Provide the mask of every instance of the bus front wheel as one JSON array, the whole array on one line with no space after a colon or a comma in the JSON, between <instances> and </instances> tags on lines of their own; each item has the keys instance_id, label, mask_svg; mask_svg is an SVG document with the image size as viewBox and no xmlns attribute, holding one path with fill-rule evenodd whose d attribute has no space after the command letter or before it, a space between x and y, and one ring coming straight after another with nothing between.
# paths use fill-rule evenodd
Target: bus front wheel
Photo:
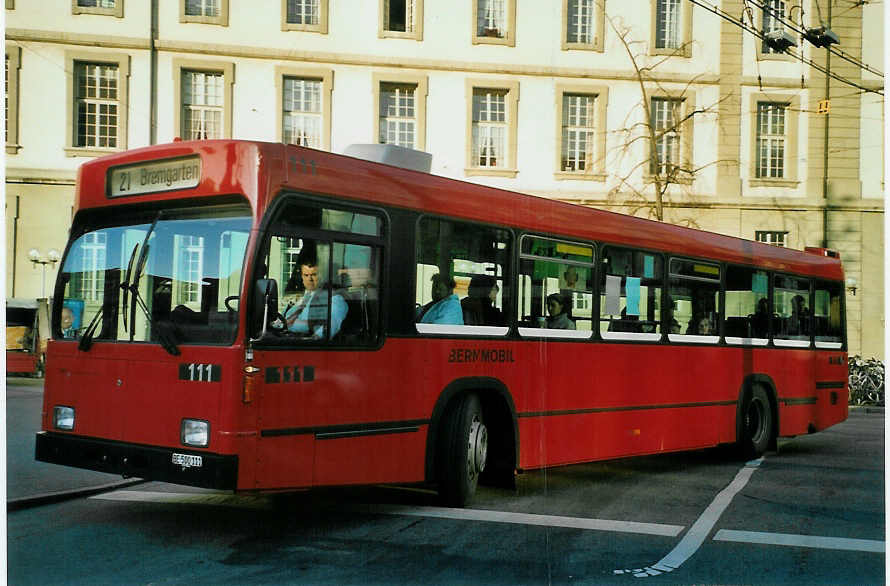
<instances>
[{"instance_id":1,"label":"bus front wheel","mask_svg":"<svg viewBox=\"0 0 890 586\"><path fill-rule=\"evenodd\" d=\"M481 402L476 394L468 394L459 399L449 410L445 419L438 463L438 488L441 499L448 506L463 507L472 499L477 486L479 477L485 467L488 447L488 432L484 422Z\"/></svg>"},{"instance_id":2,"label":"bus front wheel","mask_svg":"<svg viewBox=\"0 0 890 586\"><path fill-rule=\"evenodd\" d=\"M744 458L755 458L761 456L767 449L771 441L773 416L771 405L766 392L759 386L754 386L746 396L741 411L741 419L739 446Z\"/></svg>"}]
</instances>

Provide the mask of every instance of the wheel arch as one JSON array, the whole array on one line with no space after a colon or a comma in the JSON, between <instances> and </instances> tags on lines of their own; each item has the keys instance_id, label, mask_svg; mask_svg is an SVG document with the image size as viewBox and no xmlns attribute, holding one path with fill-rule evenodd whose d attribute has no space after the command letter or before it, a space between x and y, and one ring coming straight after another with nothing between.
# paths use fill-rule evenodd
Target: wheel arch
<instances>
[{"instance_id":1,"label":"wheel arch","mask_svg":"<svg viewBox=\"0 0 890 586\"><path fill-rule=\"evenodd\" d=\"M436 468L437 448L442 421L448 409L459 397L472 392L476 392L482 404L483 414L489 427L489 443L493 440L492 423L496 426L508 426L512 428L512 437L511 455L515 466L519 459L519 443L518 420L515 405L510 392L502 381L492 377L467 377L452 381L441 392L435 404L430 418L426 441L425 477L427 482L434 482L436 477Z\"/></svg>"},{"instance_id":2,"label":"wheel arch","mask_svg":"<svg viewBox=\"0 0 890 586\"><path fill-rule=\"evenodd\" d=\"M773 429L771 430L770 449L775 449L776 442L779 434L780 424L780 416L778 407L777 390L776 386L772 378L768 375L760 373L754 373L746 376L742 383L738 396L736 410L736 443L742 437L743 433L742 427L743 421L742 409L745 403L745 399L755 386L760 386L764 389L769 400L773 416Z\"/></svg>"}]
</instances>

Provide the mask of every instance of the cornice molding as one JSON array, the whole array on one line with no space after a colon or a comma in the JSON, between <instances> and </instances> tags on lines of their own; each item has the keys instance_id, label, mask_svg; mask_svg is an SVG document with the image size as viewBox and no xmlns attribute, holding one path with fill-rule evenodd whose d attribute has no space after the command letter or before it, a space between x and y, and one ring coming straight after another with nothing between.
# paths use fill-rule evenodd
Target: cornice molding
<instances>
[{"instance_id":1,"label":"cornice molding","mask_svg":"<svg viewBox=\"0 0 890 586\"><path fill-rule=\"evenodd\" d=\"M88 34L26 29L16 29L12 28L5 31L5 37L6 41L25 42L40 42L114 49L133 49L146 50L150 49L150 40L146 38Z\"/></svg>"},{"instance_id":2,"label":"cornice molding","mask_svg":"<svg viewBox=\"0 0 890 586\"><path fill-rule=\"evenodd\" d=\"M27 184L75 185L76 182L77 170L67 170L36 168L24 168L6 167L6 183Z\"/></svg>"}]
</instances>

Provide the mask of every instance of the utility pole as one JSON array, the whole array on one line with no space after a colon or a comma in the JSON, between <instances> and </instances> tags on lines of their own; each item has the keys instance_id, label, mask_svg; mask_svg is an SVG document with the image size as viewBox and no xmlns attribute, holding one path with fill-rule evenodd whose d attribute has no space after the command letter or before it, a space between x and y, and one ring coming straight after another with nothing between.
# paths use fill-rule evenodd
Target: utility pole
<instances>
[{"instance_id":1,"label":"utility pole","mask_svg":"<svg viewBox=\"0 0 890 586\"><path fill-rule=\"evenodd\" d=\"M823 202L823 229L822 248L829 248L829 230L828 226L829 212L829 192L828 181L829 159L829 137L830 115L830 62L831 52L829 46L825 46L826 66L824 100L829 106L824 114L823 172L822 190ZM832 9L832 0L827 0L827 21L824 25L831 31Z\"/></svg>"}]
</instances>

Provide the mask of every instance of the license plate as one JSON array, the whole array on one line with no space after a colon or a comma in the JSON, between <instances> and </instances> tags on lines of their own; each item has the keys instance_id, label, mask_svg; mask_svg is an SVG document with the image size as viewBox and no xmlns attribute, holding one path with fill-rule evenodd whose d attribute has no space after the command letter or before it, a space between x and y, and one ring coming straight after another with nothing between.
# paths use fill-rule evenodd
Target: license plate
<instances>
[{"instance_id":1,"label":"license plate","mask_svg":"<svg viewBox=\"0 0 890 586\"><path fill-rule=\"evenodd\" d=\"M202 467L202 456L174 453L172 455L172 464L179 465L184 468L195 467Z\"/></svg>"}]
</instances>

